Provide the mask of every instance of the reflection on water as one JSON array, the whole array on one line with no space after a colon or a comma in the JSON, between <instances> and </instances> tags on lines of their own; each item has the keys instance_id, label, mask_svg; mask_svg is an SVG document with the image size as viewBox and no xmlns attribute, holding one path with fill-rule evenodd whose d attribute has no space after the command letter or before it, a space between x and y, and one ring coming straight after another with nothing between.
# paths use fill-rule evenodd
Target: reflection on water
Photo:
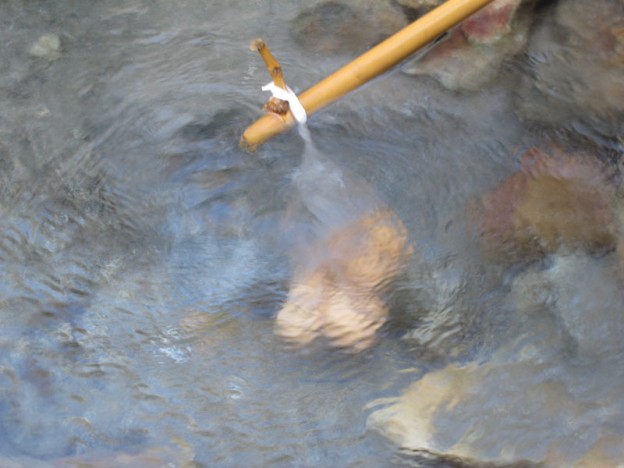
<instances>
[{"instance_id":1,"label":"reflection on water","mask_svg":"<svg viewBox=\"0 0 624 468\"><path fill-rule=\"evenodd\" d=\"M451 92L429 75L390 74L310 120L318 150L312 157L295 133L281 136L251 155L237 148L241 132L259 113L266 74L258 58L246 50L250 39L262 36L279 55L292 88L305 88L350 58L348 51L325 55L292 41L290 24L309 2L235 1L6 2L0 4L0 292L0 465L19 466L164 466L325 466L452 465L430 453L501 462L545 460L553 464L621 462L623 397L621 308L622 246L618 161L622 150L621 3L601 0L591 12L596 29L586 30L579 19L588 14L583 1L538 2L525 50L476 91ZM326 258L332 260L318 281L333 290L315 299L349 302L345 309L372 310L359 354L318 347L293 350L276 333L276 319L302 284L318 296L315 273ZM593 200L600 209L575 210L567 200ZM527 166L527 155L539 154L537 165ZM330 342L343 333L329 331ZM596 66L601 77L586 74ZM371 263L381 268L365 275Z\"/></svg>"}]
</instances>

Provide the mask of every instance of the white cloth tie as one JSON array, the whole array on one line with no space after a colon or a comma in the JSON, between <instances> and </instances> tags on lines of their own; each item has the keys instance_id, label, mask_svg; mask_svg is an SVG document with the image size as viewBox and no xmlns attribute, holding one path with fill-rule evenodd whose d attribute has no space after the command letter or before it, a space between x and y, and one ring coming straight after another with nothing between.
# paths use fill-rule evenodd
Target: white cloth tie
<instances>
[{"instance_id":1,"label":"white cloth tie","mask_svg":"<svg viewBox=\"0 0 624 468\"><path fill-rule=\"evenodd\" d=\"M288 102L290 110L299 124L305 124L307 120L307 114L303 106L294 92L287 86L285 90L279 87L272 81L261 88L264 91L270 91L274 97Z\"/></svg>"}]
</instances>

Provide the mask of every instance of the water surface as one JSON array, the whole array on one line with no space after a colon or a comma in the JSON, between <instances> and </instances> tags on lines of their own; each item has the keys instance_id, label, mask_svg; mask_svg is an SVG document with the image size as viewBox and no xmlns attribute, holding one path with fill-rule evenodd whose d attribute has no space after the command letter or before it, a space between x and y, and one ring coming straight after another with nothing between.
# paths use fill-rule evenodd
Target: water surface
<instances>
[{"instance_id":1,"label":"water surface","mask_svg":"<svg viewBox=\"0 0 624 468\"><path fill-rule=\"evenodd\" d=\"M263 37L281 61L291 87L301 91L353 57L347 53L332 55L307 52L292 41L286 26L301 10L305 2L247 1L211 2L152 2L130 0L98 2L4 1L0 6L0 311L0 458L30 466L65 466L83 460L105 467L124 455L139 466L194 463L198 466L380 466L436 463L411 454L403 456L365 423L377 401L399 396L428 371L471 362L517 363L495 378L485 380L483 394L504 406L510 425L507 433L484 419L480 440L497 448L533 428L551 434L554 446L571 438L565 419L549 426L538 405L528 420L510 410L519 390L548 387L556 400L564 385L573 428L622 438L622 372L616 371L624 350L618 340L622 306L613 254L547 258L537 265L492 263L483 256L470 224L470 205L516 169L519 151L546 141L580 142L607 160L621 152L621 119L615 114L595 111L570 117L568 101L552 111L549 125L522 117L520 89L545 89L551 70L526 53L507 63L497 79L479 91L450 92L428 77L418 79L394 71L312 118L309 125L324 159L367 184L368 195L391 206L405 225L416 253L392 291L390 318L374 347L356 355L325 348L292 352L273 332L273 319L286 297L293 268L292 239L311 228L312 219L292 214L300 193L293 182L302 161L303 144L295 131L278 137L250 155L237 146L243 129L260 115L265 97L259 89L269 79L260 59L247 49L250 38ZM539 10L532 48L546 54L554 21L551 7ZM57 52L34 56L31 47L46 34L60 38ZM469 400L458 415L478 419L484 402ZM549 284L548 300L524 300L536 287L532 281ZM539 357L526 364L517 357L528 341ZM450 440L457 421L440 422ZM525 113L541 105L539 96L524 106ZM534 452L518 449L519 458L530 458ZM582 318L595 313L602 319L588 322Z\"/></svg>"}]
</instances>

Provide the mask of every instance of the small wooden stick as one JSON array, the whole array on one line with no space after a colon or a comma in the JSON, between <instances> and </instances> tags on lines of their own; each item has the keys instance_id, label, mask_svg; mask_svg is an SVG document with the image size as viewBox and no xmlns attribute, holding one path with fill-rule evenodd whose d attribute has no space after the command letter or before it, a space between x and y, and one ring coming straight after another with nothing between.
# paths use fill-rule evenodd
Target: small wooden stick
<instances>
[{"instance_id":1,"label":"small wooden stick","mask_svg":"<svg viewBox=\"0 0 624 468\"><path fill-rule=\"evenodd\" d=\"M254 39L250 44L250 49L258 51L265 63L266 67L276 86L285 90L286 90L286 85L281 67L279 63L272 54L266 44L262 39ZM289 102L273 97L271 97L263 108L269 112L284 116L289 112Z\"/></svg>"},{"instance_id":2,"label":"small wooden stick","mask_svg":"<svg viewBox=\"0 0 624 468\"><path fill-rule=\"evenodd\" d=\"M255 39L250 44L250 49L258 51L265 63L268 71L272 78L275 85L285 90L286 86L281 67L279 63L272 54L262 39Z\"/></svg>"}]
</instances>

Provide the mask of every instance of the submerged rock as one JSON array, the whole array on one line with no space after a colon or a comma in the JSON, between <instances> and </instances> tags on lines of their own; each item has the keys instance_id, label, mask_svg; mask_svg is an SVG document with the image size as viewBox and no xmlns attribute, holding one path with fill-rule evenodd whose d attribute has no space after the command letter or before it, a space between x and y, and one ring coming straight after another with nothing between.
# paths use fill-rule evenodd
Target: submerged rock
<instances>
[{"instance_id":1,"label":"submerged rock","mask_svg":"<svg viewBox=\"0 0 624 468\"><path fill-rule=\"evenodd\" d=\"M373 412L366 421L369 428L381 434L403 449L446 456L459 457L464 461L478 465L484 462L501 463L544 463L555 466L616 466L624 456L624 436L617 430L617 399L610 388L609 411L595 413L590 402L581 399L590 397L596 386L589 382L581 398L569 391L564 380L543 378L543 374L549 371L548 367L534 362L512 363L494 363L461 367L450 365L444 369L427 374L411 386L393 405ZM615 464L596 465L605 460Z\"/></svg>"},{"instance_id":2,"label":"submerged rock","mask_svg":"<svg viewBox=\"0 0 624 468\"><path fill-rule=\"evenodd\" d=\"M290 250L294 270L287 299L276 317L275 332L295 346L304 346L319 338L323 338L333 346L359 351L368 347L375 341L377 330L385 323L388 312L384 299L389 286L402 270L411 252L407 231L399 217L364 177L336 164L329 155L318 150L312 142L308 141L302 156L302 161L292 177L294 193L291 198L288 217L284 226L302 225L304 229L288 236L290 240L296 239Z\"/></svg>"},{"instance_id":3,"label":"submerged rock","mask_svg":"<svg viewBox=\"0 0 624 468\"><path fill-rule=\"evenodd\" d=\"M579 153L571 154L555 149L548 153L537 149L532 149L521 155L521 171L510 176L482 198L482 210L479 223L480 242L486 251L497 256L501 254L523 259L564 248L591 251L613 248L616 242L614 217L611 205L616 192L610 182L607 168L597 159L591 155Z\"/></svg>"},{"instance_id":4,"label":"submerged rock","mask_svg":"<svg viewBox=\"0 0 624 468\"><path fill-rule=\"evenodd\" d=\"M161 447L150 448L138 453L89 454L80 455L56 460L49 466L56 468L86 466L96 467L113 466L121 468L148 467L178 466L191 467L196 466L193 460L194 454L192 450L188 444L184 443L179 448Z\"/></svg>"},{"instance_id":5,"label":"submerged rock","mask_svg":"<svg viewBox=\"0 0 624 468\"><path fill-rule=\"evenodd\" d=\"M547 268L533 268L517 276L512 283L512 304L521 314L529 314L536 310L556 317L558 326L564 330L573 345L573 352L581 359L598 359L602 355L618 354L622 347L621 338L624 333L624 323L621 319L624 302L621 292L621 284L617 272L618 266L613 254L597 259L579 251L568 255L553 255Z\"/></svg>"},{"instance_id":6,"label":"submerged rock","mask_svg":"<svg viewBox=\"0 0 624 468\"><path fill-rule=\"evenodd\" d=\"M360 53L394 33L406 25L407 21L402 12L388 1L368 0L352 1L333 1L307 2L308 7L294 19L290 31L294 41L306 50L328 54L349 53Z\"/></svg>"},{"instance_id":7,"label":"submerged rock","mask_svg":"<svg viewBox=\"0 0 624 468\"><path fill-rule=\"evenodd\" d=\"M512 31L512 22L520 5L523 0L496 0L491 3L461 23L460 28L472 43L493 43L499 40Z\"/></svg>"},{"instance_id":8,"label":"submerged rock","mask_svg":"<svg viewBox=\"0 0 624 468\"><path fill-rule=\"evenodd\" d=\"M388 311L383 301L384 288L398 273L409 252L406 231L400 221L389 211L371 213L354 222L331 232L312 246L310 255L318 259L313 264L300 267L294 276L286 303L277 314L275 328L277 334L296 346L306 345L320 337L325 337L333 346L359 351L368 347L374 342L377 330L385 323Z\"/></svg>"},{"instance_id":9,"label":"submerged rock","mask_svg":"<svg viewBox=\"0 0 624 468\"><path fill-rule=\"evenodd\" d=\"M44 59L50 61L55 61L61 57L61 42L59 36L55 34L45 34L39 38L37 42L30 49L29 53L32 57Z\"/></svg>"},{"instance_id":10,"label":"submerged rock","mask_svg":"<svg viewBox=\"0 0 624 468\"><path fill-rule=\"evenodd\" d=\"M579 252L567 255L553 255L547 267L535 265L514 278L506 305L515 311L514 318L506 322L505 343L485 359L483 355L466 364L452 364L424 375L394 401L373 402L370 407L385 406L372 412L367 421L367 426L404 449L457 457L478 466L483 462L502 463L543 463L547 466L617 466L624 458L624 430L619 422L622 418L624 374L619 364L624 354L622 310L624 303L620 279L614 274L616 259L611 255L598 258Z\"/></svg>"},{"instance_id":11,"label":"submerged rock","mask_svg":"<svg viewBox=\"0 0 624 468\"><path fill-rule=\"evenodd\" d=\"M521 0L497 0L471 16L450 32L447 38L431 50L404 66L403 72L410 75L425 75L434 77L447 88L453 90L477 90L497 75L504 60L520 52L526 44L531 20L529 2L521 13L517 14Z\"/></svg>"},{"instance_id":12,"label":"submerged rock","mask_svg":"<svg viewBox=\"0 0 624 468\"><path fill-rule=\"evenodd\" d=\"M531 40L528 50L530 72L526 75L517 100L517 111L522 118L557 125L570 125L576 122L590 123L606 135L618 136L623 132L624 93L624 5L621 1L603 0L588 2L581 0L570 0L558 2L552 16L541 24Z\"/></svg>"}]
</instances>

